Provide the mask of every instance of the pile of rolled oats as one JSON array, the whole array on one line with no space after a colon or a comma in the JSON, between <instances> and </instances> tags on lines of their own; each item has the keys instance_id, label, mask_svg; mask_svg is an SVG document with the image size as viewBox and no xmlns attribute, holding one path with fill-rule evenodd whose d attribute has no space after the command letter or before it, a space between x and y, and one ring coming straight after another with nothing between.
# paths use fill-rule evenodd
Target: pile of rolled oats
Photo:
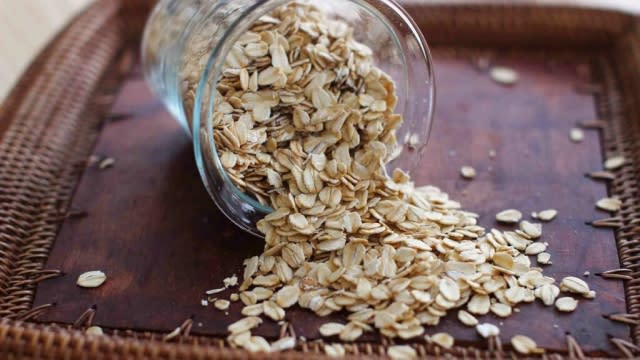
<instances>
[{"instance_id":1,"label":"pile of rolled oats","mask_svg":"<svg viewBox=\"0 0 640 360\"><path fill-rule=\"evenodd\" d=\"M541 264L550 263L546 244L539 241L542 225L521 220L521 212L510 209L497 214L499 222L521 224L512 231L486 230L477 224L478 215L461 209L461 205L434 186L415 187L407 173L396 169L389 177L384 166L399 152L395 133L403 119L393 112L397 101L393 79L375 66L371 49L353 39L354 29L340 21L331 19L312 6L294 3L279 8L262 18L233 45L217 88L213 133L221 162L235 184L275 210L257 224L266 241L264 254L246 259L238 296L231 299L244 302L243 319L229 326L229 343L253 351L283 350L295 346L295 339L286 338L272 344L250 332L262 323L261 316L278 322L285 319L286 309L297 305L323 317L337 311L349 312L346 323L327 323L320 328L321 335L353 342L365 332L377 330L386 337L407 339L424 336L425 326L437 324L449 311L457 311L459 321L486 336L497 336L500 330L491 324L480 324L476 316L491 312L500 317L509 317L519 304L539 300L562 311L572 311L577 303L563 297L556 303L561 290L592 298L595 294L582 279L566 277L559 286L528 258L537 255ZM523 336L513 339L515 349L522 352L540 353L534 342ZM425 338L441 347L453 347L454 339L443 332ZM389 349L389 355L416 354L410 347L398 346ZM332 344L325 350L332 355L345 354L340 344Z\"/></svg>"}]
</instances>

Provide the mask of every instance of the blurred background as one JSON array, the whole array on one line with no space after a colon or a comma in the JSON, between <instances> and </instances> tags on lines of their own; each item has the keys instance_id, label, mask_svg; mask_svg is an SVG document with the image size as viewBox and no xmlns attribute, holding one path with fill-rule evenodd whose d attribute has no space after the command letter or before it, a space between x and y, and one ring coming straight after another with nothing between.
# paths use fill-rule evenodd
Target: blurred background
<instances>
[{"instance_id":1,"label":"blurred background","mask_svg":"<svg viewBox=\"0 0 640 360\"><path fill-rule=\"evenodd\" d=\"M32 58L67 22L72 17L94 0L0 0L0 48L2 52L0 59L0 101L4 98L15 82ZM408 2L427 1L444 3L479 2L509 2L516 3L520 2L546 4L561 3L584 6L590 6L619 9L640 14L640 0L489 0L399 0Z\"/></svg>"}]
</instances>

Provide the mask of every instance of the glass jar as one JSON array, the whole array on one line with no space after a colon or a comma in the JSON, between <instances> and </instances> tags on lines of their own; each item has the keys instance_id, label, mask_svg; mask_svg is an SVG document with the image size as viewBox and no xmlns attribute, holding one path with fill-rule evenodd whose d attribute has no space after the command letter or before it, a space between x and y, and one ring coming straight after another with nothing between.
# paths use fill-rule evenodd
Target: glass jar
<instances>
[{"instance_id":1,"label":"glass jar","mask_svg":"<svg viewBox=\"0 0 640 360\"><path fill-rule=\"evenodd\" d=\"M142 46L143 65L147 81L172 114L192 138L196 162L203 182L218 208L234 223L247 232L260 236L255 223L271 211L270 207L261 203L235 186L223 166L216 150L213 132L213 112L216 91L211 91L223 73L223 65L233 45L259 18L292 0L159 0L146 25ZM404 116L404 121L397 133L397 138L407 145L397 158L387 165L387 169L400 168L410 171L419 167L431 127L435 92L431 58L425 39L408 14L394 0L324 0L320 1L308 1L334 18L348 23L354 30L354 39L372 49L375 65L388 74L395 82L398 100L395 112Z\"/></svg>"}]
</instances>

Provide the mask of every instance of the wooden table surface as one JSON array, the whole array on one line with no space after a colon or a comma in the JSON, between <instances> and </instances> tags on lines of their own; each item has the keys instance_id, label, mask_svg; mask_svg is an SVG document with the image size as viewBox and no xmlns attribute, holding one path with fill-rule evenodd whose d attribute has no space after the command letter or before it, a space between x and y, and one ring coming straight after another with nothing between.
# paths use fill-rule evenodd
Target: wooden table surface
<instances>
[{"instance_id":1,"label":"wooden table surface","mask_svg":"<svg viewBox=\"0 0 640 360\"><path fill-rule=\"evenodd\" d=\"M91 0L0 0L0 49L7 55L0 57L0 101L4 98L18 77L38 51L66 24L69 19L83 9ZM561 3L612 8L634 12L640 14L640 1L636 0L507 0L505 1L547 4ZM418 1L451 2L495 2L500 0L414 0Z\"/></svg>"}]
</instances>

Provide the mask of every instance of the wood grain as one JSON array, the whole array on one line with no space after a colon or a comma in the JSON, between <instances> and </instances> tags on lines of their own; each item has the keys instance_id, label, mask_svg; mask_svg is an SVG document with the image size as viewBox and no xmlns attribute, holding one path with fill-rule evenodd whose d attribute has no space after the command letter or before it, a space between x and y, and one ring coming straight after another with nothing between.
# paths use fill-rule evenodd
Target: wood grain
<instances>
[{"instance_id":1,"label":"wood grain","mask_svg":"<svg viewBox=\"0 0 640 360\"><path fill-rule=\"evenodd\" d=\"M46 267L65 271L68 275L39 284L34 306L55 302L56 306L39 320L72 323L88 306L97 305L96 324L107 327L170 331L191 315L195 322L194 333L223 336L227 325L238 318L240 303L233 304L228 314L199 304L205 290L222 286L222 280L234 273L240 276L244 257L260 253L262 242L237 230L215 207L203 187L193 161L191 141L151 95L137 70L122 88L112 112L126 119L105 124L95 151L98 155L115 157L115 167L101 171L94 166L86 169L71 207L89 212L86 218L67 220L63 225ZM593 274L619 266L613 231L588 227L583 222L607 216L593 208L594 201L607 194L605 185L583 178L582 173L602 167L598 134L589 131L583 144L569 142L568 130L580 120L596 118L593 98L573 92L573 83L579 80L575 67L590 57L590 53L554 60L553 72L548 67L550 58L538 53L516 52L498 54L498 62L520 71L521 81L513 88L500 87L470 65L466 55L455 55L453 50L441 49L435 51L438 97L435 124L422 170L414 175L418 183L438 185L480 216L480 223L488 227L496 226L492 217L497 211L513 206L527 213L553 207L560 211L557 220L544 226L544 241L548 241L554 264L545 271L558 279L567 275ZM607 335L628 339L628 327L603 319L602 314L626 312L622 283L591 276L587 280L599 295L594 301L581 301L577 312L567 315L536 303L519 306L520 312L505 321L489 315L480 320L500 324L504 343L514 334L528 334L547 349L566 349L564 334L570 332L587 351L601 354L612 350ZM298 334L313 339L318 337L317 327L330 319L320 319L305 310L292 310L286 315ZM452 315L427 332L448 331L461 343L484 344L472 329L462 327ZM79 289L75 284L76 276L88 270L104 270L109 278L98 290ZM464 164L472 164L479 173L474 181L461 180L457 171ZM266 320L257 333L271 337L277 336L277 324ZM497 157L490 160L488 152L496 149ZM343 313L331 317L343 322ZM366 335L365 340L377 340L375 335ZM219 295L227 298L231 290Z\"/></svg>"}]
</instances>

